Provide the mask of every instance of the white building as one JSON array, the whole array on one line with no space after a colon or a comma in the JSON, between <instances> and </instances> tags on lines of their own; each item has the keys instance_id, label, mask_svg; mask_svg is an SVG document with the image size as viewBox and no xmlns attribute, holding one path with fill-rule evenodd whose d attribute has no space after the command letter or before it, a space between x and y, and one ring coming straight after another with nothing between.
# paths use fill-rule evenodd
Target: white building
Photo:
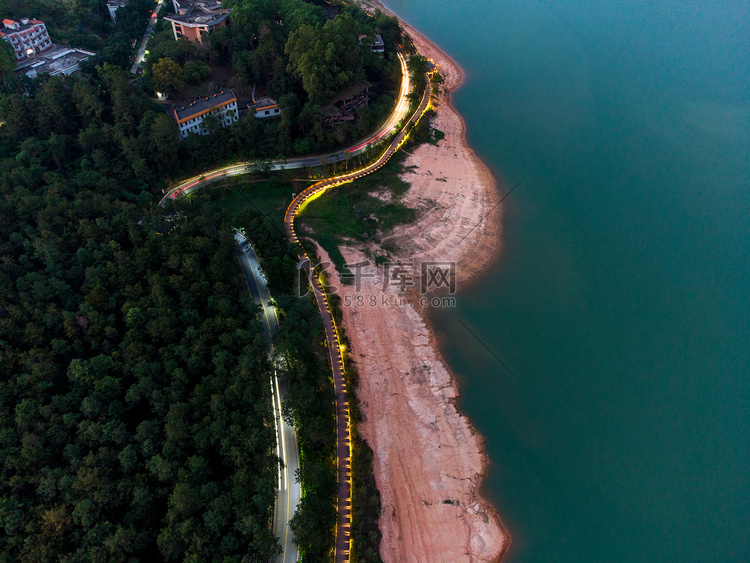
<instances>
[{"instance_id":1,"label":"white building","mask_svg":"<svg viewBox=\"0 0 750 563\"><path fill-rule=\"evenodd\" d=\"M189 133L206 134L210 132L202 124L206 115L213 115L217 117L221 126L226 127L237 121L239 117L237 99L231 89L205 99L197 101L190 105L174 110L174 117L179 126L182 138L186 138Z\"/></svg>"},{"instance_id":2,"label":"white building","mask_svg":"<svg viewBox=\"0 0 750 563\"><path fill-rule=\"evenodd\" d=\"M267 97L261 97L252 104L248 105L249 109L255 112L255 117L260 118L274 117L280 115L280 109L277 103L273 98Z\"/></svg>"},{"instance_id":3,"label":"white building","mask_svg":"<svg viewBox=\"0 0 750 563\"><path fill-rule=\"evenodd\" d=\"M80 71L80 63L94 56L95 53L81 49L64 47L65 46L53 45L53 48L48 50L36 56L31 57L19 62L15 73L24 74L30 77L34 78L45 73L53 76L62 74L69 75Z\"/></svg>"},{"instance_id":4,"label":"white building","mask_svg":"<svg viewBox=\"0 0 750 563\"><path fill-rule=\"evenodd\" d=\"M382 56L384 55L385 45L382 38L379 34L376 35L373 43L371 47L371 51Z\"/></svg>"},{"instance_id":5,"label":"white building","mask_svg":"<svg viewBox=\"0 0 750 563\"><path fill-rule=\"evenodd\" d=\"M13 47L17 60L22 60L35 55L52 47L52 44L44 22L34 19L28 19L24 18L20 22L9 19L2 19L3 26L0 30L0 37L6 41Z\"/></svg>"}]
</instances>

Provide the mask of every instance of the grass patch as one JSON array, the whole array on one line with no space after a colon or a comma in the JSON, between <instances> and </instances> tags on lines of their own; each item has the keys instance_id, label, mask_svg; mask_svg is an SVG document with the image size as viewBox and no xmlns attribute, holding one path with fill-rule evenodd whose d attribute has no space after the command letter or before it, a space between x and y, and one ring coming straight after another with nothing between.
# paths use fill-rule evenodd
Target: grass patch
<instances>
[{"instance_id":1,"label":"grass patch","mask_svg":"<svg viewBox=\"0 0 750 563\"><path fill-rule=\"evenodd\" d=\"M409 188L409 184L399 178L402 168L403 156L396 156L377 172L367 176L353 183L334 188L336 194L330 194L310 202L298 219L305 228L311 230L315 239L328 253L340 273L346 271L344 260L338 246L348 240L363 242L378 242L397 225L412 223L417 217L416 211L399 202L398 198ZM392 201L384 201L371 194L373 192L387 193L392 197Z\"/></svg>"},{"instance_id":2,"label":"grass patch","mask_svg":"<svg viewBox=\"0 0 750 563\"><path fill-rule=\"evenodd\" d=\"M215 203L220 208L226 211L232 219L238 219L241 213L249 207L263 214L273 226L277 227L283 231L283 223L284 213L292 199L292 194L304 189L308 184L281 180L253 180L241 177L241 179L219 184L203 191L200 195Z\"/></svg>"},{"instance_id":3,"label":"grass patch","mask_svg":"<svg viewBox=\"0 0 750 563\"><path fill-rule=\"evenodd\" d=\"M395 154L381 169L354 182L334 188L323 196L309 203L300 216L298 220L327 252L339 272L348 271L338 246L347 241L371 242L380 243L395 226L415 222L418 212L398 200L411 187L409 183L401 179L400 175L417 170L415 165L405 166L406 152L402 150ZM435 112L430 110L412 132L404 148L411 149L423 143L443 138L445 134L429 125ZM389 196L380 200L371 193L378 193Z\"/></svg>"},{"instance_id":4,"label":"grass patch","mask_svg":"<svg viewBox=\"0 0 750 563\"><path fill-rule=\"evenodd\" d=\"M327 235L320 235L316 233L314 237L317 243L325 250L335 266L341 277L342 283L348 283L351 279L351 271L346 267L345 260L339 248L337 240ZM312 256L309 252L307 256Z\"/></svg>"},{"instance_id":5,"label":"grass patch","mask_svg":"<svg viewBox=\"0 0 750 563\"><path fill-rule=\"evenodd\" d=\"M430 131L429 139L426 141L435 146L438 146L439 141L443 140L445 137L445 133L439 129L433 128Z\"/></svg>"}]
</instances>

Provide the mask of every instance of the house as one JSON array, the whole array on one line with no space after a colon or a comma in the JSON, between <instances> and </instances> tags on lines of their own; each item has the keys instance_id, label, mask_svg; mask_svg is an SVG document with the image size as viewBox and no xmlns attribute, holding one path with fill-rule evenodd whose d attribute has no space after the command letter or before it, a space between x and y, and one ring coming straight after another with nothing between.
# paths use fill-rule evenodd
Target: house
<instances>
[{"instance_id":1,"label":"house","mask_svg":"<svg viewBox=\"0 0 750 563\"><path fill-rule=\"evenodd\" d=\"M173 15L165 16L165 19L171 22L175 40L185 36L188 40L202 44L205 36L215 29L228 25L228 19L231 9L220 9L221 2L173 0L177 13Z\"/></svg>"},{"instance_id":2,"label":"house","mask_svg":"<svg viewBox=\"0 0 750 563\"><path fill-rule=\"evenodd\" d=\"M53 45L51 49L32 57L28 57L24 60L19 62L15 72L26 75L33 78L46 73L52 76L63 74L70 75L76 72L80 71L80 63L94 56L95 53L81 49L65 47L66 46Z\"/></svg>"},{"instance_id":3,"label":"house","mask_svg":"<svg viewBox=\"0 0 750 563\"><path fill-rule=\"evenodd\" d=\"M263 118L272 117L280 115L280 109L277 103L273 98L267 97L262 97L259 99L254 101L254 103L248 105L248 109L255 112L255 118Z\"/></svg>"},{"instance_id":4,"label":"house","mask_svg":"<svg viewBox=\"0 0 750 563\"><path fill-rule=\"evenodd\" d=\"M370 84L366 82L361 82L340 93L339 97L329 105L320 110L323 119L322 121L324 128L331 130L337 125L344 122L350 122L355 120L357 116L355 110L368 105L370 96L369 91Z\"/></svg>"},{"instance_id":5,"label":"house","mask_svg":"<svg viewBox=\"0 0 750 563\"><path fill-rule=\"evenodd\" d=\"M374 39L369 36L365 35L361 35L359 38L359 44L362 45L364 40L368 40L364 43L369 45L372 52L377 54L382 57L384 56L384 52L385 48L384 41L380 35L375 35Z\"/></svg>"},{"instance_id":6,"label":"house","mask_svg":"<svg viewBox=\"0 0 750 563\"><path fill-rule=\"evenodd\" d=\"M116 21L116 11L120 8L127 6L129 4L129 0L107 0L107 8L109 12L110 16L115 23Z\"/></svg>"},{"instance_id":7,"label":"house","mask_svg":"<svg viewBox=\"0 0 750 563\"><path fill-rule=\"evenodd\" d=\"M3 26L0 30L0 37L9 43L13 48L17 60L21 61L33 56L52 47L52 43L44 22L34 19L30 20L25 18L18 21L7 19L2 19Z\"/></svg>"},{"instance_id":8,"label":"house","mask_svg":"<svg viewBox=\"0 0 750 563\"><path fill-rule=\"evenodd\" d=\"M232 90L228 90L186 106L173 111L174 117L178 124L182 138L186 138L189 133L206 134L211 133L201 124L206 115L213 115L218 118L221 126L226 127L239 120L237 99Z\"/></svg>"}]
</instances>

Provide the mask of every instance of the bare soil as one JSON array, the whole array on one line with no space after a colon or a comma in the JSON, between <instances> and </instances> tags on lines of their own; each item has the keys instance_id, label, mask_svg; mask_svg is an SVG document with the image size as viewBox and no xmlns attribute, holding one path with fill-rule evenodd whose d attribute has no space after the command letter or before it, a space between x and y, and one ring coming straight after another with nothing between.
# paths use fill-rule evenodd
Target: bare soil
<instances>
[{"instance_id":1,"label":"bare soil","mask_svg":"<svg viewBox=\"0 0 750 563\"><path fill-rule=\"evenodd\" d=\"M383 536L380 553L385 563L499 561L511 542L494 508L478 492L488 464L482 437L476 433L467 417L456 410L457 386L438 349L433 333L424 320L421 296L412 286L403 294L399 286L382 283L382 269L371 267L362 272L376 274L372 278L364 276L360 288L338 284L345 316L343 322L352 345L351 355L360 373L359 397L364 418L360 430L374 451L374 472L382 503L380 526ZM402 177L412 185L401 201L421 211L417 223L397 227L384 242L394 260L456 262L458 288L484 269L499 251L501 210L497 187L491 174L466 143L464 121L449 104L449 92L461 85L462 72L453 60L405 22L401 22L421 54L434 60L445 81L433 125L446 134L437 146L423 143L406 159L405 166L417 166ZM351 246L340 249L349 264L365 261L367 248ZM360 0L362 7L386 9L371 0ZM319 247L320 258L327 259L325 252Z\"/></svg>"}]
</instances>

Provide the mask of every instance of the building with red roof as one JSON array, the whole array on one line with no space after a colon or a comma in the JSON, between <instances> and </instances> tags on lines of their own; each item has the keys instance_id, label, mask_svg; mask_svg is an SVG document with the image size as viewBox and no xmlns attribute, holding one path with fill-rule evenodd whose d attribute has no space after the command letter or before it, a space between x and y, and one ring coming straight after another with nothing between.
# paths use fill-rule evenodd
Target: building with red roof
<instances>
[{"instance_id":1,"label":"building with red roof","mask_svg":"<svg viewBox=\"0 0 750 563\"><path fill-rule=\"evenodd\" d=\"M44 22L34 19L30 20L25 18L18 21L7 19L2 19L3 26L0 30L0 38L8 42L13 48L16 58L20 61L33 56L52 47L52 43Z\"/></svg>"}]
</instances>

